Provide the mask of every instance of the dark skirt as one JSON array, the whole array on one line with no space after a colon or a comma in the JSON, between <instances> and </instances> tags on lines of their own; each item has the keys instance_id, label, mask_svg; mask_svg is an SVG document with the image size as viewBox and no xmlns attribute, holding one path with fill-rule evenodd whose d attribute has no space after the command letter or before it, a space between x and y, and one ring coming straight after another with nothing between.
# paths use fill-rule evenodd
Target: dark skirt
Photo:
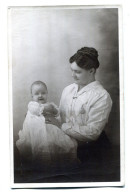
<instances>
[{"instance_id":1,"label":"dark skirt","mask_svg":"<svg viewBox=\"0 0 130 195\"><path fill-rule=\"evenodd\" d=\"M83 163L87 163L91 165L92 166L103 166L111 160L112 155L112 151L110 142L105 132L106 131L103 131L100 136L96 141L91 141L84 144L79 144L78 148L77 153L79 160Z\"/></svg>"},{"instance_id":2,"label":"dark skirt","mask_svg":"<svg viewBox=\"0 0 130 195\"><path fill-rule=\"evenodd\" d=\"M107 136L104 130L98 139L99 140L89 142L81 145L82 144L79 144L77 153L78 157L80 160L81 161L82 179L85 178L86 181L94 181L99 182L104 181L102 182L115 181L120 181L120 147L117 148L113 145L112 145Z\"/></svg>"}]
</instances>

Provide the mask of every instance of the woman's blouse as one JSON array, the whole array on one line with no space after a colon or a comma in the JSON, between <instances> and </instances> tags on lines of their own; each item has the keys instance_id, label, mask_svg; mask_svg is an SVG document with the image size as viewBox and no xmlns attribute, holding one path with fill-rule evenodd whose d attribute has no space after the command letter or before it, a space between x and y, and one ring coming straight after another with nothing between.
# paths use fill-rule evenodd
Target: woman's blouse
<instances>
[{"instance_id":1,"label":"woman's blouse","mask_svg":"<svg viewBox=\"0 0 130 195\"><path fill-rule=\"evenodd\" d=\"M79 91L78 90L78 85L76 84L72 84L66 87L63 92L62 95L60 103L60 118L62 125L62 129L65 133L79 141L83 141L96 140L99 136L103 130L105 126L108 121L109 114L111 110L112 105L112 101L110 96L109 94L98 81L94 81L84 87Z\"/></svg>"}]
</instances>

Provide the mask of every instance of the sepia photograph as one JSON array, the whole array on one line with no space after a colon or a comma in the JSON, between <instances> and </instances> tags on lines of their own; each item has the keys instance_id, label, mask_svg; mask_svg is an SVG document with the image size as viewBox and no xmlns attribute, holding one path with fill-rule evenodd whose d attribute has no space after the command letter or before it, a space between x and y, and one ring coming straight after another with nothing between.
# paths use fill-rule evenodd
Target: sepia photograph
<instances>
[{"instance_id":1,"label":"sepia photograph","mask_svg":"<svg viewBox=\"0 0 130 195\"><path fill-rule=\"evenodd\" d=\"M120 31L121 7L117 6L46 6L35 7L8 7L8 14L9 65L10 107L10 144L11 150L10 154L12 175L12 187L19 188L40 187L65 186L63 187L96 186L123 186L124 182L123 178L124 172L124 153L123 155L124 141L123 115L122 77L123 63L120 58L122 49L120 42L121 35Z\"/></svg>"}]
</instances>

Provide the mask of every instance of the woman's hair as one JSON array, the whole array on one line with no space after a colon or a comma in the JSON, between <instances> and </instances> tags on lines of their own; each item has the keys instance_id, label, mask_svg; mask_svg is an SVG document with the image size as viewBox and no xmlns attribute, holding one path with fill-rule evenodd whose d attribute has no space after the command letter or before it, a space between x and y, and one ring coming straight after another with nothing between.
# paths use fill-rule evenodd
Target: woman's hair
<instances>
[{"instance_id":1,"label":"woman's hair","mask_svg":"<svg viewBox=\"0 0 130 195\"><path fill-rule=\"evenodd\" d=\"M88 70L92 68L98 69L97 68L99 67L98 54L97 50L94 48L88 47L84 47L82 48L75 53L71 58L70 56L69 62L71 63L76 62L77 65L81 68Z\"/></svg>"},{"instance_id":2,"label":"woman's hair","mask_svg":"<svg viewBox=\"0 0 130 195\"><path fill-rule=\"evenodd\" d=\"M41 81L36 81L32 83L31 88L31 92L32 94L32 89L34 85L41 85L45 87L47 91L47 87L45 83Z\"/></svg>"}]
</instances>

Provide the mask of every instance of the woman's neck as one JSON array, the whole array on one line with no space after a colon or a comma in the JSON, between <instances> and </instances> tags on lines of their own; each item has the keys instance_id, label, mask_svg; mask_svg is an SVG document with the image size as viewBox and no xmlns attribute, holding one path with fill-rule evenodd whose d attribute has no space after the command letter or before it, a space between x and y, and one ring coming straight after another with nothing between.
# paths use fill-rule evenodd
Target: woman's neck
<instances>
[{"instance_id":1,"label":"woman's neck","mask_svg":"<svg viewBox=\"0 0 130 195\"><path fill-rule=\"evenodd\" d=\"M84 87L91 83L92 82L96 81L95 80L95 78L94 78L90 80L85 84L83 85L78 85L78 91L79 91Z\"/></svg>"}]
</instances>

